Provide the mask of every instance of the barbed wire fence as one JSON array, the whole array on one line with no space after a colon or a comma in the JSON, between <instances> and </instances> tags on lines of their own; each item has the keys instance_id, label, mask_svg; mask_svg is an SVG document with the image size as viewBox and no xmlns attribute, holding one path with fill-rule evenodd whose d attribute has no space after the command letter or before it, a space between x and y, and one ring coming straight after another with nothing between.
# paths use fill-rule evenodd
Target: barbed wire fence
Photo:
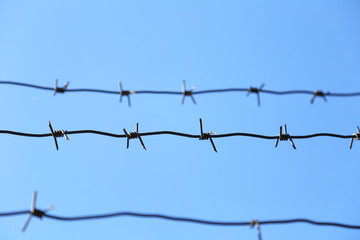
<instances>
[{"instance_id":1,"label":"barbed wire fence","mask_svg":"<svg viewBox=\"0 0 360 240\"><path fill-rule=\"evenodd\" d=\"M126 147L129 149L130 139L139 139L141 146L146 150L142 137L156 135L172 135L189 138L195 138L201 140L209 140L214 151L217 152L213 138L225 138L238 136L264 139L269 140L276 140L275 147L278 146L279 141L289 141L294 149L296 149L293 139L306 139L318 137L331 137L343 139L350 139L350 150L354 140L360 140L360 130L357 126L357 132L347 135L331 133L316 133L305 135L290 135L287 130L287 125L281 126L278 135L266 135L242 132L236 132L220 134L213 132L203 132L202 119L200 119L200 134L193 134L171 131L167 131L139 132L139 123L136 124L136 130L133 132L129 132L124 128L123 130L124 134L120 134L95 130L76 130L72 131L62 130L54 130L49 120L50 133L29 133L6 130L0 130L0 134L7 134L28 137L53 137L56 149L59 149L57 138L62 137L69 141L68 135L85 134L94 134L117 138L126 138ZM356 225L333 222L316 221L309 219L299 218L279 220L266 220L260 221L256 219L248 221L240 221L236 222L204 220L200 219L159 214L134 212L125 211L94 215L76 216L60 216L46 213L53 208L52 207L42 210L36 208L36 201L37 193L35 192L30 210L6 212L0 213L0 217L7 217L21 215L29 215L22 230L25 231L32 217L45 218L61 221L77 221L101 219L119 217L156 218L171 221L220 226L245 226L256 227L257 231L258 239L261 240L261 236L260 225L302 223L306 223L318 226L340 227L340 228L360 230L360 225ZM97 89L89 89L85 88L73 89L68 88L69 82L65 83L63 87L58 87L58 80L55 80L55 84L54 88L24 83L9 81L0 81L0 84L5 84L21 86L51 91L56 95L56 93L75 92L89 92L96 93L115 94L120 96L120 103L125 95L128 99L128 105L131 106L130 95L137 94L159 94L182 95L181 102L183 104L186 97L190 97L193 103L197 104L194 95L212 93L239 92L245 92L248 97L251 93L256 94L258 107L260 104L260 93L264 93L276 95L281 95L300 94L311 95L310 103L314 103L316 98L321 97L326 102L328 97L356 97L360 96L360 92L344 93L334 93L317 90L313 91L307 90L294 90L284 91L264 90L264 83L258 88L229 88L198 91L194 91L194 87L189 90L186 87L185 81L182 82L182 91L170 91L140 90L136 91L123 89L121 81L119 81L119 91L112 91Z\"/></svg>"},{"instance_id":2,"label":"barbed wire fence","mask_svg":"<svg viewBox=\"0 0 360 240\"><path fill-rule=\"evenodd\" d=\"M247 97L252 93L257 94L257 103L260 107L260 93L265 93L275 95L283 95L300 94L311 95L310 103L314 103L316 97L321 97L325 101L327 101L327 97L360 97L360 92L344 93L338 93L326 92L319 90L312 91L308 90L293 90L283 91L267 90L263 89L264 85L263 83L259 88L252 87L248 88L234 88L214 89L210 90L194 91L195 87L192 87L190 90L186 89L185 81L182 82L182 91L144 90L124 90L122 86L122 82L119 80L119 90L115 91L96 89L81 88L77 89L68 89L69 82L66 82L63 87L58 87L58 81L56 78L54 87L48 87L25 83L10 81L0 81L0 84L14 85L44 90L53 91L53 95L56 95L56 93L75 92L90 92L95 93L114 94L120 96L120 103L125 95L128 99L128 106L131 106L130 95L141 94L182 95L181 102L183 105L186 96L190 97L193 103L196 104L196 99L195 101L194 95L214 93L237 92L246 92Z\"/></svg>"},{"instance_id":3,"label":"barbed wire fence","mask_svg":"<svg viewBox=\"0 0 360 240\"><path fill-rule=\"evenodd\" d=\"M221 134L216 134L216 132L203 132L202 120L200 117L200 135L171 131L161 131L147 132L139 133L139 124L136 123L136 132L129 132L124 128L123 130L124 134L119 134L94 130L76 130L72 131L60 130L53 130L50 120L48 123L50 129L50 133L29 133L6 130L0 130L0 134L6 134L37 138L42 137L53 137L56 149L59 150L57 139L59 137L63 137L67 140L69 140L68 135L85 134L89 134L102 135L115 138L126 138L127 140L126 148L129 148L130 139L138 139L144 150L146 150L146 148L142 137L156 135L172 135L189 138L195 138L201 140L210 140L212 146L214 151L217 152L213 138L225 138L238 136L256 138L271 140L276 140L275 147L278 146L279 141L287 141L289 140L293 148L296 149L293 139L306 139L318 137L330 137L344 139L350 139L350 149L352 148L354 140L360 140L360 128L357 126L357 132L349 135L344 135L332 133L317 133L305 135L290 135L287 130L287 126L285 124L283 132L283 126L280 126L280 130L278 135L271 135L273 136L250 133L240 132L236 132Z\"/></svg>"}]
</instances>

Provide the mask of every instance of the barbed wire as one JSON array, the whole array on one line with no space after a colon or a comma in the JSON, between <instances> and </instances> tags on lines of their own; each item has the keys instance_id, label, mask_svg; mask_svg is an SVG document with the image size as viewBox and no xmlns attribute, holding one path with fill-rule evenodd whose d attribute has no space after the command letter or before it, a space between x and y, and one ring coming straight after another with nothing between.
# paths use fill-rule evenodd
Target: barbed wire
<instances>
[{"instance_id":1,"label":"barbed wire","mask_svg":"<svg viewBox=\"0 0 360 240\"><path fill-rule=\"evenodd\" d=\"M119 81L119 91L115 91L96 89L81 88L77 89L68 89L69 82L66 82L63 87L58 87L58 81L56 78L54 87L48 87L25 83L10 81L0 81L0 84L5 84L21 86L45 90L53 91L53 94L56 95L56 93L75 92L88 92L120 95L120 102L122 101L122 97L125 96L128 98L128 105L131 106L130 97L131 94L163 94L182 95L181 103L183 104L186 96L190 97L194 104L196 104L195 98L192 96L199 94L215 93L234 92L246 92L247 97L251 93L255 93L257 96L257 102L260 107L260 93L266 93L276 95L303 94L312 95L310 102L314 103L316 97L320 97L327 101L327 97L353 97L360 96L360 92L344 93L336 93L326 92L319 90L312 91L308 90L295 90L281 91L267 90L263 89L264 85L263 83L259 88L252 87L248 88L236 88L214 89L210 90L194 91L195 87L193 87L189 90L186 89L185 81L182 82L182 91L167 91L145 90L139 90L135 91L131 90L123 90L121 81Z\"/></svg>"},{"instance_id":2,"label":"barbed wire","mask_svg":"<svg viewBox=\"0 0 360 240\"><path fill-rule=\"evenodd\" d=\"M219 226L248 226L252 227L257 226L259 239L261 237L260 230L260 225L282 224L299 223L306 223L319 226L340 227L340 228L360 230L360 225L356 225L333 222L317 221L309 219L300 218L280 220L268 220L260 221L256 219L249 221L220 221L206 220L193 218L173 216L161 214L148 213L144 213L125 211L102 214L69 217L50 214L46 213L55 207L51 206L43 210L36 208L37 192L35 191L32 198L31 209L29 210L24 210L8 212L4 212L0 213L0 217L7 217L21 215L29 215L22 229L23 233L25 231L30 221L33 216L40 218L47 218L60 221L77 221L88 220L103 219L117 217L121 217L128 216L126 217L149 218L154 218L166 220L170 221L183 222L208 225Z\"/></svg>"},{"instance_id":3,"label":"barbed wire","mask_svg":"<svg viewBox=\"0 0 360 240\"><path fill-rule=\"evenodd\" d=\"M296 149L293 139L305 139L324 136L326 137L330 137L346 139L351 139L350 144L350 150L352 147L354 140L360 140L360 130L357 126L357 132L350 135L345 135L330 133L317 133L305 135L292 135L288 134L286 125L284 125L284 133L281 125L279 135L270 136L251 133L237 132L221 134L214 135L217 133L215 132L203 132L202 120L200 117L200 135L171 131L159 131L139 133L139 126L137 122L136 127L136 132L127 132L125 128L123 130L124 134L118 134L107 132L100 131L96 130L80 130L70 131L58 130L54 131L49 120L48 124L50 129L50 133L31 133L19 132L7 130L0 130L0 134L8 134L29 137L53 137L57 151L59 149L57 139L59 137L64 137L69 141L68 135L77 134L91 134L102 135L117 138L127 138L127 148L129 148L130 139L134 139L138 138L145 151L146 149L145 145L141 137L143 136L160 135L172 135L190 138L196 138L200 140L210 140L212 146L215 152L217 152L217 150L214 143L213 138L222 138L238 136L257 138L265 139L269 140L276 139L275 147L279 146L278 145L279 141L285 141L289 140L293 148Z\"/></svg>"}]
</instances>

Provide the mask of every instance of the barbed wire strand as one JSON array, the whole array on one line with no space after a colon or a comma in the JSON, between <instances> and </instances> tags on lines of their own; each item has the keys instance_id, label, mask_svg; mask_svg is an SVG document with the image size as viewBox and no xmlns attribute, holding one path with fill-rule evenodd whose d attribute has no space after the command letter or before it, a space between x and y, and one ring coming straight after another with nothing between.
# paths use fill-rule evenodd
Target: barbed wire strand
<instances>
[{"instance_id":1,"label":"barbed wire strand","mask_svg":"<svg viewBox=\"0 0 360 240\"><path fill-rule=\"evenodd\" d=\"M201 219L186 217L172 216L163 214L149 213L145 213L125 211L102 214L89 215L68 217L69 216L61 216L46 213L54 208L51 206L43 210L41 210L36 207L37 195L37 190L33 194L30 210L7 212L0 213L0 217L8 217L22 215L28 215L24 225L21 231L25 232L29 224L32 217L43 218L47 218L60 221L77 221L103 219L117 217L125 217L148 218L153 218L167 220L167 221L182 222L215 226L250 226L250 228L257 226L257 231L258 239L262 240L260 229L260 225L280 224L301 223L306 223L319 226L337 227L347 229L360 230L360 225L347 224L335 222L328 222L311 220L302 218L279 220L269 220L261 221L257 220L243 221L218 221Z\"/></svg>"},{"instance_id":2,"label":"barbed wire strand","mask_svg":"<svg viewBox=\"0 0 360 240\"><path fill-rule=\"evenodd\" d=\"M272 135L272 136L250 133L241 132L237 132L221 134L217 134L214 132L210 132L204 133L202 129L202 119L200 118L200 135L171 131L158 131L139 133L138 130L138 122L136 125L136 132L127 132L123 129L125 134L118 134L107 132L95 130L82 130L68 131L60 130L54 131L49 120L49 124L48 122L51 132L52 133L31 133L19 132L7 130L0 130L0 134L7 134L28 137L53 137L54 139L57 150L58 150L57 137L65 137L68 141L69 139L67 135L86 134L91 134L102 135L117 138L127 138L127 149L129 146L129 140L132 139L138 138L143 148L146 150L144 143L141 137L145 136L160 135L173 135L183 137L192 138L196 138L200 140L210 139L212 145L215 152L217 152L215 145L212 138L223 138L239 136L257 138L271 140L276 139L275 147L277 147L279 141L285 141L290 140L291 143L294 149L296 149L293 139L305 139L319 137L329 137L345 139L351 139L350 144L350 150L353 144L353 140L360 140L360 130L357 126L357 132L350 135L344 135L332 133L317 133L305 135L291 135L287 133L286 125L284 125L285 133L283 133L281 125L279 135Z\"/></svg>"},{"instance_id":3,"label":"barbed wire strand","mask_svg":"<svg viewBox=\"0 0 360 240\"><path fill-rule=\"evenodd\" d=\"M201 94L215 93L234 92L246 92L247 96L251 93L257 94L257 100L260 107L260 98L259 93L264 93L276 95L303 94L312 95L310 102L313 103L316 97L322 97L326 101L326 96L333 97L353 97L360 96L360 92L342 93L337 93L325 92L318 90L313 91L307 90L293 90L283 91L267 90L263 89L264 85L263 83L259 88L249 87L251 88L234 88L216 89L197 91L193 91L194 87L190 90L186 90L185 85L185 81L183 81L183 87L182 91L167 91L145 90L140 90L136 91L130 90L123 90L122 87L121 81L119 81L120 90L116 91L96 89L83 88L73 89L67 89L69 82L66 82L62 88L57 87L57 79L56 79L54 88L25 83L10 81L0 81L0 84L14 85L33 88L52 91L54 92L54 96L56 93L75 92L90 92L110 94L115 94L120 95L120 102L123 96L127 96L129 107L130 105L130 94L160 94L183 95L181 103L184 103L185 96L190 96L194 104L196 104L196 102L192 95Z\"/></svg>"},{"instance_id":4,"label":"barbed wire strand","mask_svg":"<svg viewBox=\"0 0 360 240\"><path fill-rule=\"evenodd\" d=\"M241 221L237 222L223 221L219 221L205 220L193 218L171 216L162 214L145 213L133 212L126 211L109 213L106 214L90 215L69 217L49 214L41 210L35 209L37 215L28 210L19 211L7 212L0 213L0 217L6 217L29 214L42 218L42 217L62 221L77 221L88 220L101 219L126 216L130 217L149 218L155 218L173 221L185 222L203 224L207 225L228 226L246 226L251 224L251 221ZM318 221L302 218L294 218L296 219L274 220L270 220L258 221L259 225L279 224L302 223L306 223L314 225L323 226L338 227L350 229L356 229L360 230L360 225L355 225L332 222Z\"/></svg>"}]
</instances>

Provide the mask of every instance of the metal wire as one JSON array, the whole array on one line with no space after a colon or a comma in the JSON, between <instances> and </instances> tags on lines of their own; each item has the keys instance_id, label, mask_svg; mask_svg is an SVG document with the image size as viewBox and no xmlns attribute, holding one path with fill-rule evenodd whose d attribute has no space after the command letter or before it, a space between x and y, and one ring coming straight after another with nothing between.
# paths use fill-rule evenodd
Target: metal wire
<instances>
[{"instance_id":1,"label":"metal wire","mask_svg":"<svg viewBox=\"0 0 360 240\"><path fill-rule=\"evenodd\" d=\"M94 215L78 216L71 217L65 216L53 215L37 209L34 209L41 213L41 216L36 216L42 218L47 218L62 221L77 221L88 220L103 219L115 217L125 217L123 216L142 218L155 218L172 221L180 222L184 222L208 225L225 226L247 226L251 225L252 221L238 221L234 222L226 221L219 221L205 220L193 218L182 217L172 216L161 214L142 213L125 211L121 212L115 212L111 213ZM326 226L360 230L360 225L356 225L333 222L329 222L317 221L308 219L300 218L295 219L275 220L271 220L257 221L261 225L283 224L298 223L306 223L319 226ZM21 215L31 214L31 211L25 210L21 211L7 212L0 213L0 217L5 217Z\"/></svg>"},{"instance_id":2,"label":"metal wire","mask_svg":"<svg viewBox=\"0 0 360 240\"><path fill-rule=\"evenodd\" d=\"M230 133L224 134L212 135L212 138L220 138L237 136L241 136L257 138L268 139L277 139L279 136L270 136L248 133L244 133L238 132L236 133ZM178 132L170 131L156 131L154 132L149 132L139 133L140 136L161 135L174 135L183 137L194 138L200 138L202 135L196 135ZM66 131L66 134L70 135L75 134L80 134L89 133L93 134L102 135L118 138L124 138L128 137L124 134L118 134L93 130L76 130L74 131ZM339 138L353 138L353 135L344 135L329 133L318 133L314 134L306 135L301 135L297 136L293 135L291 137L295 139L299 139L312 138L316 137L325 136ZM23 136L30 137L48 137L53 135L50 133L46 133L40 134L30 133L18 132L6 130L0 130L0 134L7 134Z\"/></svg>"},{"instance_id":3,"label":"metal wire","mask_svg":"<svg viewBox=\"0 0 360 240\"><path fill-rule=\"evenodd\" d=\"M317 133L305 135L291 135L287 133L286 129L286 125L284 126L285 130L285 134L282 133L282 125L280 128L280 134L271 136L252 133L238 132L219 134L215 135L215 133L213 132L204 133L202 129L202 122L200 118L200 134L191 134L179 132L171 131L160 131L146 132L142 133L138 132L138 122L136 125L136 132L128 132L124 129L124 134L119 134L94 130L82 130L68 131L60 130L54 131L49 121L49 126L52 133L31 133L19 132L7 130L0 130L0 134L7 134L28 137L54 137L56 147L58 150L58 146L56 138L59 137L65 137L68 141L69 139L66 135L87 134L91 134L102 135L117 138L127 138L127 147L129 147L129 140L135 138L139 138L141 144L146 151L144 143L141 137L147 136L158 135L172 135L189 138L196 138L200 140L210 140L213 148L216 153L217 151L215 145L212 139L219 138L233 137L237 136L257 138L271 140L276 139L275 147L277 147L279 141L283 141L290 140L291 144L295 150L296 148L294 144L293 139L305 139L319 137L329 137L345 139L351 139L350 148L352 147L353 140L360 140L360 132L348 135L344 135L331 133Z\"/></svg>"},{"instance_id":4,"label":"metal wire","mask_svg":"<svg viewBox=\"0 0 360 240\"><path fill-rule=\"evenodd\" d=\"M54 208L51 206L42 210L36 208L37 194L36 190L33 194L30 210L17 211L0 213L0 217L7 217L19 215L28 215L28 216L22 229L23 233L26 230L29 224L32 217L36 217L40 219L47 218L60 221L77 221L101 219L117 217L121 217L128 216L126 217L147 218L155 218L170 221L180 222L184 222L207 225L216 226L250 226L251 228L255 226L257 227L257 231L258 239L261 240L262 238L261 236L260 225L280 224L299 223L306 223L315 225L319 226L323 226L336 227L348 229L360 230L360 225L345 224L341 223L333 222L325 222L306 219L301 218L280 220L272 220L260 221L256 220L244 221L218 221L199 219L187 217L182 217L151 213L144 213L124 211L102 214L89 215L68 217L69 216L63 216L48 214L47 212Z\"/></svg>"},{"instance_id":5,"label":"metal wire","mask_svg":"<svg viewBox=\"0 0 360 240\"><path fill-rule=\"evenodd\" d=\"M260 107L260 98L259 93L264 93L276 95L303 94L312 95L311 103L313 103L316 97L322 97L326 101L326 96L333 97L353 97L360 96L360 92L344 93L337 93L325 92L317 90L313 91L309 90L296 90L282 91L266 90L262 89L264 84L257 88L249 87L251 88L235 88L215 89L198 91L188 90L185 89L185 83L183 80L183 91L165 91L149 90L127 91L122 89L121 82L119 82L120 87L120 91L115 91L96 89L81 88L77 89L68 89L67 87L68 83L65 84L63 88L57 87L57 79L54 88L25 83L10 81L0 81L0 84L14 85L33 88L44 90L53 91L55 96L55 93L76 92L89 92L98 93L113 94L120 95L121 98L124 95L128 97L129 105L130 107L130 94L162 94L179 95L183 95L182 102L183 104L185 96L190 96L195 105L196 104L195 100L192 95L201 94L213 93L236 92L247 92L247 96L251 93L257 94L257 100Z\"/></svg>"},{"instance_id":6,"label":"metal wire","mask_svg":"<svg viewBox=\"0 0 360 240\"><path fill-rule=\"evenodd\" d=\"M277 136L271 136L250 133L236 132L231 133L212 135L212 138L222 138L238 136L251 137L255 138L270 139L276 139L280 136L276 135ZM94 130L77 130L73 131L66 131L66 135L80 134L91 133L89 134L103 135L116 138L127 138L127 135L123 134L117 134L113 133ZM141 136L162 135L173 135L190 138L200 138L201 135L182 133L183 132L165 131L156 131L152 132L137 133ZM314 133L316 134L302 135L290 135L294 139L302 139L318 137L324 136L338 138L346 139L355 137L352 135L345 135L330 133ZM29 137L49 137L53 135L50 133L44 133L40 134L19 132L6 130L0 130L0 134L6 134L22 136Z\"/></svg>"}]
</instances>

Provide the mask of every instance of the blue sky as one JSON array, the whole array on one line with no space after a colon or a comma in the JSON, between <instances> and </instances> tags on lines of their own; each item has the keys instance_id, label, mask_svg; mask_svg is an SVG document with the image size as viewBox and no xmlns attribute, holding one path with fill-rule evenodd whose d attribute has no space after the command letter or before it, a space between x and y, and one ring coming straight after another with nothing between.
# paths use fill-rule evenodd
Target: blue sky
<instances>
[{"instance_id":1,"label":"blue sky","mask_svg":"<svg viewBox=\"0 0 360 240\"><path fill-rule=\"evenodd\" d=\"M69 81L69 88L94 88L117 91L119 79L126 90L165 90L180 91L182 79L186 81L188 88L195 86L197 90L258 86L265 82L265 89L278 90L304 89L337 92L359 92L360 36L360 3L356 1L95 1L0 1L0 79L52 86L58 77L60 86ZM56 151L52 138L30 138L8 135L0 135L2 154L0 172L0 212L29 209L33 191L38 190L38 207L42 209L54 204L52 214L70 216L125 211L157 213L214 220L239 221L298 218L359 224L359 157L360 145L356 140L349 151L349 140L323 137L294 141L298 150L293 150L289 142L280 142L277 149L274 141L241 137L214 139L218 153L214 153L209 142L166 135L142 137L148 151L143 151L138 141L132 140L127 150L126 140L87 134L70 136L70 142L58 138L60 150ZM47 122L51 120L54 129L74 130L89 129L121 133L123 128L133 132L138 121L141 132L166 130L199 134L199 118L203 118L204 130L218 133L247 132L277 136L280 125L287 124L289 134L300 135L321 132L353 134L359 124L358 98L328 98L328 103L318 98L312 106L308 95L275 96L261 93L262 106L258 108L255 94L247 97L245 93L235 93L196 95L197 106L187 98L184 105L180 105L181 95L131 95L132 107L128 108L126 100L119 104L119 96L89 93L66 93L53 96L51 92L14 86L0 85L1 112L0 129L36 133L49 133ZM256 231L247 227L214 227L147 219L117 218L96 221L66 222L33 219L25 233L20 232L26 216L0 218L0 238L5 239L98 239L104 236L108 239L257 239ZM359 239L360 231L300 224L262 226L263 239Z\"/></svg>"}]
</instances>

